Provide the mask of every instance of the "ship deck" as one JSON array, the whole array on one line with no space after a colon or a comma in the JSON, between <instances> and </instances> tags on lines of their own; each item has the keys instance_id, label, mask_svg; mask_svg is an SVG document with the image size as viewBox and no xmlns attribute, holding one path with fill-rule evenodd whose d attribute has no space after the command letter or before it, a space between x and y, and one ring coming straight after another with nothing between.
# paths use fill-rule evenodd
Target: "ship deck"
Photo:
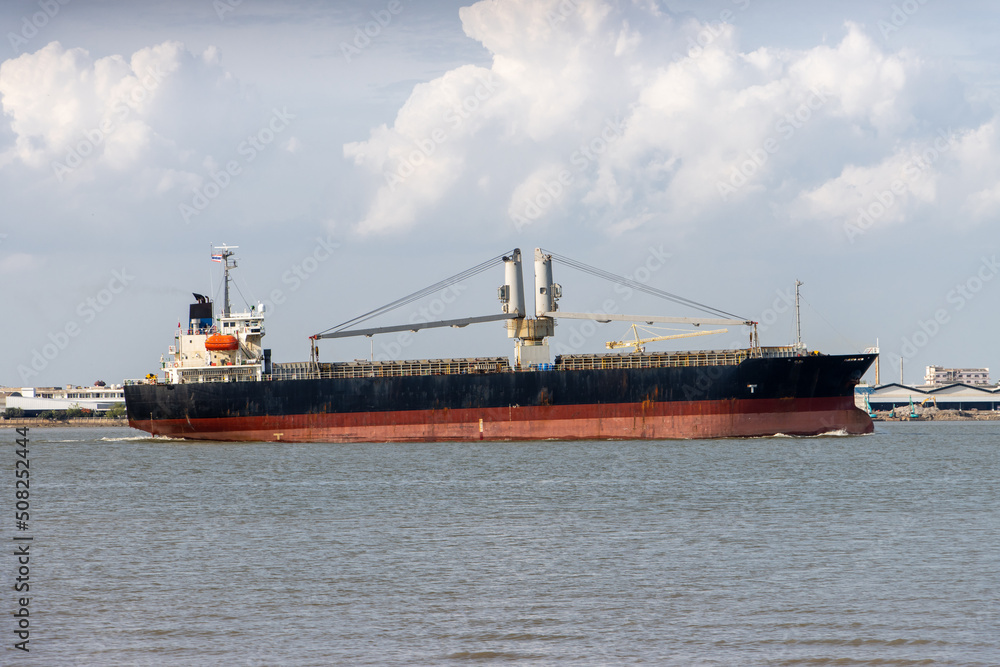
<instances>
[{"instance_id":1,"label":"ship deck","mask_svg":"<svg viewBox=\"0 0 1000 667\"><path fill-rule=\"evenodd\" d=\"M313 363L309 362L275 363L269 379L280 380L424 376L437 375L494 374L544 370L553 371L687 367L735 366L752 357L773 358L798 356L802 350L791 346L759 348L621 354L617 353L558 355L552 363L520 369L512 367L507 357L489 357L442 359L332 362Z\"/></svg>"}]
</instances>

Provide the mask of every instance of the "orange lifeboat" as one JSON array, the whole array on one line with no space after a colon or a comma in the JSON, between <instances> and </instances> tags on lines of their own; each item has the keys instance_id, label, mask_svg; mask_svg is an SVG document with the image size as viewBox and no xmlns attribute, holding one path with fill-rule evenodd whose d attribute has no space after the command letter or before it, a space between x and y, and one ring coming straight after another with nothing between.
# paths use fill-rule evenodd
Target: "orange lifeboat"
<instances>
[{"instance_id":1,"label":"orange lifeboat","mask_svg":"<svg viewBox=\"0 0 1000 667\"><path fill-rule=\"evenodd\" d=\"M207 338L205 344L206 350L213 351L229 351L236 350L239 346L238 340L234 335L214 334Z\"/></svg>"}]
</instances>

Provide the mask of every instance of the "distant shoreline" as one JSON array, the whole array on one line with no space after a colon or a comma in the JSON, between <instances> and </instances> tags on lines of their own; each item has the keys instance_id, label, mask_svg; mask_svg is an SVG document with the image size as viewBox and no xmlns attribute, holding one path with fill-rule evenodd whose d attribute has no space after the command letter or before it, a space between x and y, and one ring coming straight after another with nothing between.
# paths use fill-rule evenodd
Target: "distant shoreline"
<instances>
[{"instance_id":1,"label":"distant shoreline","mask_svg":"<svg viewBox=\"0 0 1000 667\"><path fill-rule=\"evenodd\" d=\"M34 428L57 427L94 427L125 428L129 427L127 419L89 418L73 418L66 420L52 420L37 418L6 418L0 421L0 429L25 427Z\"/></svg>"},{"instance_id":2,"label":"distant shoreline","mask_svg":"<svg viewBox=\"0 0 1000 667\"><path fill-rule=\"evenodd\" d=\"M984 411L974 413L970 412L953 410L924 410L918 412L916 417L912 417L906 412L894 415L889 412L877 412L872 421L889 422L900 422L915 421L928 422L937 421L941 422L970 421L1000 421L1000 412Z\"/></svg>"}]
</instances>

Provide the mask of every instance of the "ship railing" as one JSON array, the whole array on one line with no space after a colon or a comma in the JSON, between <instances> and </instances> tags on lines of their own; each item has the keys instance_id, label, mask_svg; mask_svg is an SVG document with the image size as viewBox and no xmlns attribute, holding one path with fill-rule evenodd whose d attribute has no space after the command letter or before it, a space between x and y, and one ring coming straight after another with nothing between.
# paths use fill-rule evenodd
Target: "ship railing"
<instances>
[{"instance_id":1,"label":"ship railing","mask_svg":"<svg viewBox=\"0 0 1000 667\"><path fill-rule=\"evenodd\" d=\"M332 379L419 376L468 374L490 374L512 372L509 361L506 357L488 358L447 359L392 361L362 361L331 363L317 363L301 362L273 364L270 380L315 379Z\"/></svg>"},{"instance_id":2,"label":"ship railing","mask_svg":"<svg viewBox=\"0 0 1000 667\"><path fill-rule=\"evenodd\" d=\"M187 384L211 382L239 382L258 381L262 379L259 365L228 365L223 366L184 368L170 369L176 374L178 383ZM149 383L148 379L131 382L137 384Z\"/></svg>"},{"instance_id":3,"label":"ship railing","mask_svg":"<svg viewBox=\"0 0 1000 667\"><path fill-rule=\"evenodd\" d=\"M772 346L760 348L762 358L779 358L804 356L804 348L792 345L790 346Z\"/></svg>"},{"instance_id":4,"label":"ship railing","mask_svg":"<svg viewBox=\"0 0 1000 667\"><path fill-rule=\"evenodd\" d=\"M494 373L514 372L506 357L487 358L387 361L374 362L362 360L352 362L324 363L299 362L275 364L269 378L274 380L389 377ZM557 356L551 369L556 371L680 367L701 367L723 365L737 365L751 357L752 350L747 349L686 352L673 352L642 354L586 354ZM763 348L763 357L795 356L793 347L783 348Z\"/></svg>"},{"instance_id":5,"label":"ship railing","mask_svg":"<svg viewBox=\"0 0 1000 667\"><path fill-rule=\"evenodd\" d=\"M682 367L698 367L724 365L737 365L750 356L750 350L725 350L669 353L631 354L589 354L556 356L555 370L589 370Z\"/></svg>"}]
</instances>

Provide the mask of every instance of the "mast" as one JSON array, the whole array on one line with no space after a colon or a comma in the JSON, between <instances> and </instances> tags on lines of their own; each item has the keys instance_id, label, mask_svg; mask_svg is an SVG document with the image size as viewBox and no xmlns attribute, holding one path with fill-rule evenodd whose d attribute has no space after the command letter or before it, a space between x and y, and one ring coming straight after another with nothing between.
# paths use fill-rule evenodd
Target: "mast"
<instances>
[{"instance_id":1,"label":"mast","mask_svg":"<svg viewBox=\"0 0 1000 667\"><path fill-rule=\"evenodd\" d=\"M796 348L802 348L803 346L801 338L800 303L799 287L804 283L796 279L795 286L795 309L796 331Z\"/></svg>"},{"instance_id":2,"label":"mast","mask_svg":"<svg viewBox=\"0 0 1000 667\"><path fill-rule=\"evenodd\" d=\"M230 264L230 257L236 254L232 251L239 248L236 246L229 246L225 244L214 249L219 252L219 255L224 266L224 304L223 317L228 317L231 311L229 286L230 284L230 270L237 267L237 263L234 258Z\"/></svg>"},{"instance_id":3,"label":"mast","mask_svg":"<svg viewBox=\"0 0 1000 667\"><path fill-rule=\"evenodd\" d=\"M880 386L880 370L879 366L880 358L879 340L877 337L876 342L876 346L866 348L864 353L873 353L876 355L874 360L875 380L875 385Z\"/></svg>"},{"instance_id":4,"label":"mast","mask_svg":"<svg viewBox=\"0 0 1000 667\"><path fill-rule=\"evenodd\" d=\"M880 371L879 366L880 356L876 356L875 363L875 382L876 386L880 385ZM875 351L877 355L879 352L879 341L877 337Z\"/></svg>"}]
</instances>

